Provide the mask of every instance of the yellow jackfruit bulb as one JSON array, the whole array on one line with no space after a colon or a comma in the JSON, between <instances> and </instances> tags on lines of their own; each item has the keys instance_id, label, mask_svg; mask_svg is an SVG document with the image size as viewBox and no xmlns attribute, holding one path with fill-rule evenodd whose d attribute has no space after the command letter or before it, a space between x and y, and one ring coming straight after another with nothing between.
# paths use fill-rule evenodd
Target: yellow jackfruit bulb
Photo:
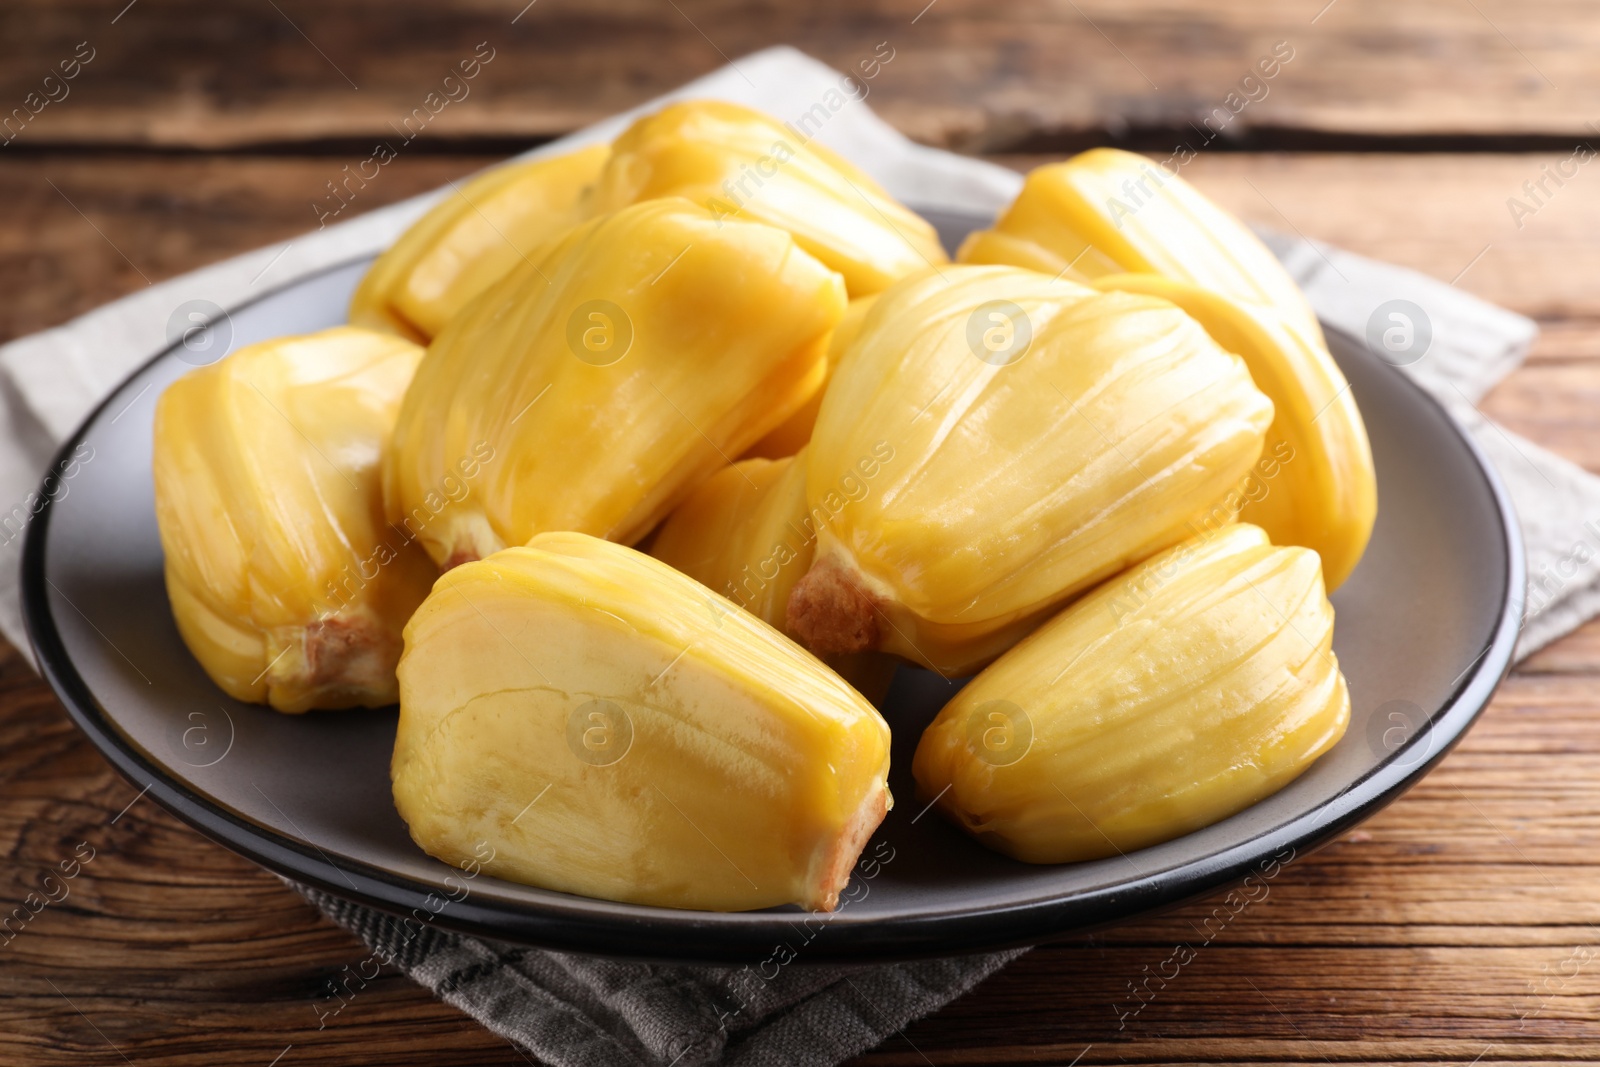
<instances>
[{"instance_id":1,"label":"yellow jackfruit bulb","mask_svg":"<svg viewBox=\"0 0 1600 1067\"><path fill-rule=\"evenodd\" d=\"M679 198L647 201L581 225L556 244L543 259L516 269L457 316L431 345L401 410L384 471L390 520L419 538L436 561L447 566L484 556L544 531L573 530L632 544L655 526L693 487L773 429L808 399L826 373L826 340L846 306L842 281L779 229L755 223L714 219L708 211Z\"/></svg>"},{"instance_id":2,"label":"yellow jackfruit bulb","mask_svg":"<svg viewBox=\"0 0 1600 1067\"><path fill-rule=\"evenodd\" d=\"M153 467L156 509L169 597L180 635L207 673L230 697L291 712L393 703L403 624L426 595L438 573L422 550L384 522L380 457L423 350L403 338L345 326L316 334L253 344L174 382L159 398L155 414Z\"/></svg>"},{"instance_id":3,"label":"yellow jackfruit bulb","mask_svg":"<svg viewBox=\"0 0 1600 1067\"><path fill-rule=\"evenodd\" d=\"M908 279L880 297L830 384L807 455L807 501L820 529L815 562L789 596L788 625L815 652L881 648L951 676L970 673L1003 651L1065 599L1204 528L1233 520L1228 498L1258 461L1273 405L1254 385L1240 357L1222 350L1188 314L1158 298L1094 290L1016 267L954 266Z\"/></svg>"},{"instance_id":4,"label":"yellow jackfruit bulb","mask_svg":"<svg viewBox=\"0 0 1600 1067\"><path fill-rule=\"evenodd\" d=\"M1060 863L1102 858L1160 843L1226 818L1283 788L1340 739L1350 720L1349 696L1331 647L1334 619L1314 551L1272 546L1258 527L1238 524L1192 539L1126 572L1070 606L975 678L941 711L922 737L912 765L919 795L987 846L1025 862Z\"/></svg>"},{"instance_id":5,"label":"yellow jackfruit bulb","mask_svg":"<svg viewBox=\"0 0 1600 1067\"><path fill-rule=\"evenodd\" d=\"M1309 336L1320 337L1320 327L1301 291L1269 249L1248 228L1185 181L1142 156L1117 149L1097 148L1030 172L1020 193L993 228L970 235L956 256L959 262L1011 264L1087 281L1106 274L1127 272L1160 274L1247 303L1273 307L1297 322Z\"/></svg>"},{"instance_id":6,"label":"yellow jackfruit bulb","mask_svg":"<svg viewBox=\"0 0 1600 1067\"><path fill-rule=\"evenodd\" d=\"M597 145L563 155L500 166L458 186L411 227L370 267L351 300L350 323L394 332L426 344L469 301L588 216L586 198L609 154L609 146Z\"/></svg>"},{"instance_id":7,"label":"yellow jackfruit bulb","mask_svg":"<svg viewBox=\"0 0 1600 1067\"><path fill-rule=\"evenodd\" d=\"M816 523L808 512L805 488L805 465L803 453L774 460L755 458L737 462L707 479L665 521L651 544L650 554L720 594L782 632L786 630L786 608L790 592L812 563L816 540ZM823 660L876 706L885 698L897 664L893 658L875 651L823 656Z\"/></svg>"},{"instance_id":8,"label":"yellow jackfruit bulb","mask_svg":"<svg viewBox=\"0 0 1600 1067\"><path fill-rule=\"evenodd\" d=\"M1260 462L1242 487L1240 520L1263 527L1274 544L1302 546L1318 551L1330 593L1346 579L1361 558L1375 522L1377 505L1375 472L1367 433L1346 379L1324 346L1320 333L1308 333L1300 324L1257 305L1244 304L1190 284L1153 275L1120 274L1095 280L1096 289L1144 293L1171 301L1197 320L1220 346L1242 357L1258 387L1273 401L1275 415Z\"/></svg>"},{"instance_id":9,"label":"yellow jackfruit bulb","mask_svg":"<svg viewBox=\"0 0 1600 1067\"><path fill-rule=\"evenodd\" d=\"M1089 248L1072 260L1063 260L1056 252L1028 238L996 229L974 231L967 236L958 250L957 262L978 265L1006 265L1023 267L1056 277L1065 277L1084 282L1106 273L1117 272L1122 269L1108 257Z\"/></svg>"},{"instance_id":10,"label":"yellow jackfruit bulb","mask_svg":"<svg viewBox=\"0 0 1600 1067\"><path fill-rule=\"evenodd\" d=\"M598 182L594 203L596 211L614 210L649 197L682 196L709 209L718 219L743 218L767 223L792 232L799 246L845 277L851 297L877 292L909 273L947 260L934 227L889 196L872 178L813 139L820 119L810 111L789 125L760 112L736 104L707 100L673 104L636 122L613 143L613 154Z\"/></svg>"},{"instance_id":11,"label":"yellow jackfruit bulb","mask_svg":"<svg viewBox=\"0 0 1600 1067\"><path fill-rule=\"evenodd\" d=\"M749 450L748 457L779 458L795 455L809 441L828 381L844 353L853 341L877 295L876 294L851 300L833 331L827 350L827 375L820 386L802 406Z\"/></svg>"},{"instance_id":12,"label":"yellow jackfruit bulb","mask_svg":"<svg viewBox=\"0 0 1600 1067\"><path fill-rule=\"evenodd\" d=\"M755 458L732 464L707 479L666 520L651 545L649 553L782 631L789 592L811 564L816 533L806 525L805 468L802 455L774 460Z\"/></svg>"},{"instance_id":13,"label":"yellow jackfruit bulb","mask_svg":"<svg viewBox=\"0 0 1600 1067\"><path fill-rule=\"evenodd\" d=\"M792 904L831 911L860 852L888 809L889 727L850 686L773 629L661 562L625 547L580 534L552 533L448 572L408 625L400 673L400 715L391 770L396 806L422 849L451 864L476 859L494 876L560 891L648 905L726 911Z\"/></svg>"}]
</instances>

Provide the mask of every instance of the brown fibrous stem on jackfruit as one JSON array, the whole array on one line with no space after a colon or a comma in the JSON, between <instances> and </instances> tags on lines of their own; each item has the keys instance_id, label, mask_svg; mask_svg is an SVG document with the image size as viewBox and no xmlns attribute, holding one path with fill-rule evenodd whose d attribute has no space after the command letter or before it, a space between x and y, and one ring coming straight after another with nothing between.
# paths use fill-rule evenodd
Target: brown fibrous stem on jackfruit
<instances>
[{"instance_id":1,"label":"brown fibrous stem on jackfruit","mask_svg":"<svg viewBox=\"0 0 1600 1067\"><path fill-rule=\"evenodd\" d=\"M888 787L880 787L869 792L838 835L832 840L820 862L820 879L814 887L812 899L801 903L812 911L831 912L837 909L841 892L847 887L853 870L867 843L886 815L891 803Z\"/></svg>"},{"instance_id":2,"label":"brown fibrous stem on jackfruit","mask_svg":"<svg viewBox=\"0 0 1600 1067\"><path fill-rule=\"evenodd\" d=\"M398 641L370 618L332 616L316 620L304 627L302 639L302 662L296 666L292 655L284 662L288 672L304 671L304 677L286 679L283 672L269 670L269 687L288 681L293 685L328 692L348 690L392 691L394 666L400 654Z\"/></svg>"},{"instance_id":3,"label":"brown fibrous stem on jackfruit","mask_svg":"<svg viewBox=\"0 0 1600 1067\"><path fill-rule=\"evenodd\" d=\"M880 641L877 609L871 594L862 588L848 571L832 559L822 559L815 562L792 590L786 609L787 628L815 654L853 653L878 648Z\"/></svg>"},{"instance_id":4,"label":"brown fibrous stem on jackfruit","mask_svg":"<svg viewBox=\"0 0 1600 1067\"><path fill-rule=\"evenodd\" d=\"M482 557L475 547L467 544L454 549L440 569L446 572L464 564L478 561Z\"/></svg>"}]
</instances>

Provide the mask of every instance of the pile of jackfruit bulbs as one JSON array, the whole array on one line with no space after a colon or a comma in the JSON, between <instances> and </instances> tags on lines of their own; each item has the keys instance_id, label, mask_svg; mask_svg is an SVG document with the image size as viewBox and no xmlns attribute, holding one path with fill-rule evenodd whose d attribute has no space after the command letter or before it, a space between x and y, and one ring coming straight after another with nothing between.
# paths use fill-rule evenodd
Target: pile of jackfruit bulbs
<instances>
[{"instance_id":1,"label":"pile of jackfruit bulbs","mask_svg":"<svg viewBox=\"0 0 1600 1067\"><path fill-rule=\"evenodd\" d=\"M171 384L156 407L154 476L167 586L182 639L223 691L286 712L398 704L393 799L419 847L450 864L492 856L489 873L540 887L627 902L696 909L834 908L862 849L889 809L890 729L876 708L898 663L971 680L925 728L912 765L919 797L985 846L1033 864L1083 861L1150 846L1226 818L1285 786L1341 738L1350 716L1327 593L1352 572L1368 540L1377 507L1370 447L1353 398L1300 291L1253 234L1181 180L1133 154L1100 149L1034 171L993 228L969 236L951 263L931 226L846 161L762 114L724 102L683 102L638 120L612 144L498 168L454 190L376 260L352 300L349 326L248 346Z\"/></svg>"}]
</instances>

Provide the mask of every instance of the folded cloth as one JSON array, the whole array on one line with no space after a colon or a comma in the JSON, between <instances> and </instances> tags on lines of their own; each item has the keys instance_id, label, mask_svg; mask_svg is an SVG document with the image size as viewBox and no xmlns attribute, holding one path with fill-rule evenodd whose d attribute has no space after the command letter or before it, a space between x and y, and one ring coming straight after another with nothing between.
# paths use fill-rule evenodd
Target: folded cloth
<instances>
[{"instance_id":1,"label":"folded cloth","mask_svg":"<svg viewBox=\"0 0 1600 1067\"><path fill-rule=\"evenodd\" d=\"M924 962L845 967L763 964L726 968L634 964L509 946L429 928L411 935L387 915L302 887L305 898L366 942L376 961L391 963L489 1028L556 1067L834 1064L876 1044L967 991L1020 951ZM1324 322L1360 338L1395 300L1405 300L1413 323L1425 322L1432 340L1424 356L1403 369L1454 412L1499 469L1523 521L1531 586L1519 652L1526 654L1600 611L1600 480L1483 418L1473 405L1523 357L1536 332L1533 322L1421 275L1309 241L1268 234L1269 243L1299 281ZM206 300L225 308L330 265L379 251L446 191L442 190L146 288L65 325L0 347L0 499L25 505L53 449L130 370L170 343L171 317L185 301ZM788 48L759 52L663 97L528 154L543 156L614 136L635 116L671 99L714 97L745 103L794 122L869 172L901 200L931 212L997 212L1017 193L1022 179L1010 170L913 144L877 118L864 103L882 59L852 79ZM7 521L8 540L0 545L0 632L26 652L16 589L20 538Z\"/></svg>"},{"instance_id":2,"label":"folded cloth","mask_svg":"<svg viewBox=\"0 0 1600 1067\"><path fill-rule=\"evenodd\" d=\"M377 961L392 964L501 1035L555 1067L702 1067L713 1063L749 1067L819 1067L840 1062L898 1032L906 1022L931 1012L959 996L1025 950L903 964L827 967L782 962L782 954L741 967L647 965L509 946L412 924L307 887L295 886L307 899L370 946Z\"/></svg>"}]
</instances>

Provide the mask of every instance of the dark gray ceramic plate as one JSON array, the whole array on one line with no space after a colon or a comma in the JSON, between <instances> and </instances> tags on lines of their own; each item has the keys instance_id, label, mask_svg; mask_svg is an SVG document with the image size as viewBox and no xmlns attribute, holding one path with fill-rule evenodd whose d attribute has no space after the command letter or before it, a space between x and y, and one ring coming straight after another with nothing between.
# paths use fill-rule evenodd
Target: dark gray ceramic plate
<instances>
[{"instance_id":1,"label":"dark gray ceramic plate","mask_svg":"<svg viewBox=\"0 0 1600 1067\"><path fill-rule=\"evenodd\" d=\"M887 711L895 736L891 785L899 804L870 843L847 906L823 923L791 910L719 915L619 904L549 892L480 876L469 883L413 845L391 802L387 770L394 730L393 709L290 717L232 701L213 686L179 640L164 593L150 472L152 407L163 387L192 368L169 350L120 386L65 447L63 457L87 441L95 455L28 531L23 568L24 603L38 661L80 728L135 786L211 838L283 875L396 913L416 912L433 925L568 950L646 958L759 962L787 942L805 962L950 954L1037 941L1180 902L1300 855L1364 819L1416 781L1456 742L1484 706L1510 662L1523 583L1522 552L1507 496L1484 459L1437 405L1359 343L1335 334L1329 339L1368 423L1379 477L1380 513L1370 548L1356 573L1337 593L1336 651L1349 682L1355 716L1347 736L1291 787L1231 819L1168 843L1105 861L1055 867L1030 867L984 850L917 805L908 767L921 725L949 695L949 685L923 672L901 671ZM231 311L233 346L342 323L348 297L366 263L332 269ZM979 220L943 217L940 230L954 239Z\"/></svg>"}]
</instances>

